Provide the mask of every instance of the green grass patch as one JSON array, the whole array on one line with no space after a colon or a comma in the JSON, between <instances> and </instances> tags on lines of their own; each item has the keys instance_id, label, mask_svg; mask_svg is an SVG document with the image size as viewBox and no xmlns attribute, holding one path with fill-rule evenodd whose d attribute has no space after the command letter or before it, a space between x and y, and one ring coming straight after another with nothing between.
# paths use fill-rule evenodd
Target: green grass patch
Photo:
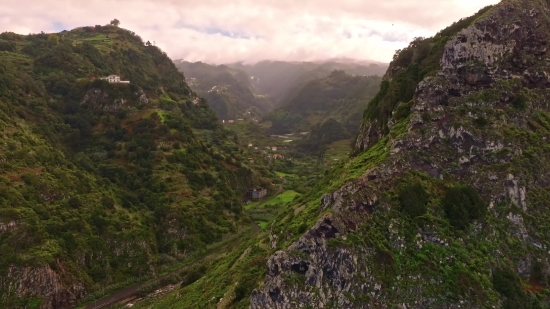
<instances>
[{"instance_id":1,"label":"green grass patch","mask_svg":"<svg viewBox=\"0 0 550 309\"><path fill-rule=\"evenodd\" d=\"M295 197L300 195L299 193L293 190L288 190L283 192L275 197L271 199L262 205L262 207L270 205L283 204L285 204L291 202Z\"/></svg>"},{"instance_id":2,"label":"green grass patch","mask_svg":"<svg viewBox=\"0 0 550 309\"><path fill-rule=\"evenodd\" d=\"M261 221L257 222L257 223L263 231L264 230L267 228L268 224L268 222L264 221Z\"/></svg>"},{"instance_id":3,"label":"green grass patch","mask_svg":"<svg viewBox=\"0 0 550 309\"><path fill-rule=\"evenodd\" d=\"M351 139L344 139L342 140L336 141L328 145L327 149L325 153L325 159L327 159L331 161L337 161L344 160L348 158L351 151L352 151L351 146Z\"/></svg>"}]
</instances>

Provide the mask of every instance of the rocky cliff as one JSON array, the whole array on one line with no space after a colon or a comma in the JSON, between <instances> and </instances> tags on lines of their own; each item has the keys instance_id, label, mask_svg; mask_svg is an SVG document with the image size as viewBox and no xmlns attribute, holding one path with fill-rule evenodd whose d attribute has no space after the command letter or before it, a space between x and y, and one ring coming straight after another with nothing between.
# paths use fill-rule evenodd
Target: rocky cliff
<instances>
[{"instance_id":1,"label":"rocky cliff","mask_svg":"<svg viewBox=\"0 0 550 309\"><path fill-rule=\"evenodd\" d=\"M271 236L273 248L280 249L268 260L266 280L251 295L251 308L541 308L549 305L550 253L550 206L548 190L550 183L550 155L548 151L550 134L549 78L550 58L547 48L550 25L550 11L546 1L508 0L456 23L429 39L416 40L394 58L379 92L367 109L357 141L357 155L331 175L345 181L339 188L324 195L308 216L319 216L314 226L297 238L274 225ZM326 180L328 189L336 180Z\"/></svg>"}]
</instances>

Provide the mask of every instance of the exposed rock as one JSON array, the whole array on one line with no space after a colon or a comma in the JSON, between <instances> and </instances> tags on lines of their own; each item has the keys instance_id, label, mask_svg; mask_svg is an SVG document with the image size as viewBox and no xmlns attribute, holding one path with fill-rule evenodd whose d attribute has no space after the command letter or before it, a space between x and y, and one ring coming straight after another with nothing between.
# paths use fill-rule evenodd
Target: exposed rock
<instances>
[{"instance_id":1,"label":"exposed rock","mask_svg":"<svg viewBox=\"0 0 550 309\"><path fill-rule=\"evenodd\" d=\"M8 294L12 294L18 297L38 297L46 300L41 304L40 309L45 309L68 308L76 306L78 300L84 297L86 293L83 283L79 280L75 280L74 275L67 272L61 264L57 260L56 265L57 270L53 270L50 266L34 267L9 267L7 274L4 278L0 279L0 289L4 289ZM65 282L73 282L69 285Z\"/></svg>"},{"instance_id":2,"label":"exposed rock","mask_svg":"<svg viewBox=\"0 0 550 309\"><path fill-rule=\"evenodd\" d=\"M432 287L445 284L441 276L422 272L422 268L453 262L458 257L454 254L433 258L425 248L447 248L468 245L476 235L484 233L489 241L496 241L500 234L485 222L473 222L463 238L447 237L440 232L448 226L438 229L431 218L411 235L404 234L405 220L387 219L395 204L396 179L404 174L421 172L424 178L447 179L470 185L482 195L492 216L508 234L526 248L536 247L539 254L546 254L548 232L530 230L527 217L508 210L516 206L529 214L533 207L528 195L535 183L547 185L550 180L546 169L531 168L530 173L509 173L506 169L527 150L519 135L510 138L515 127L527 130L530 119L521 112L493 114L493 124L484 122L480 109L503 109L511 104L523 87L540 91L537 98L526 103L549 112L547 93L550 67L546 60L550 21L550 12L544 2L520 0L502 2L446 42L440 64L440 71L419 83L415 93L407 133L396 137L391 136L387 145L389 156L358 178L348 181L336 191L324 194L320 201L320 213L330 212L317 220L316 224L285 250L277 251L268 261L266 278L262 286L251 294L251 309L268 308L441 308L476 308L501 306L500 302L478 295L474 288L449 297L429 294ZM425 264L407 273L393 269L394 254L406 252L426 254ZM366 151L383 136L371 120L362 123L355 147L356 151ZM531 272L531 256L514 257L518 273L526 278ZM501 247L489 253L498 262L511 258ZM390 66L384 80L392 79L403 68ZM439 205L431 205L430 216L440 216L443 211ZM377 232L370 234L364 231L383 220L388 225L376 226ZM495 123L512 128L507 136ZM488 96L485 90L503 89ZM369 220L376 215L378 220Z\"/></svg>"}]
</instances>

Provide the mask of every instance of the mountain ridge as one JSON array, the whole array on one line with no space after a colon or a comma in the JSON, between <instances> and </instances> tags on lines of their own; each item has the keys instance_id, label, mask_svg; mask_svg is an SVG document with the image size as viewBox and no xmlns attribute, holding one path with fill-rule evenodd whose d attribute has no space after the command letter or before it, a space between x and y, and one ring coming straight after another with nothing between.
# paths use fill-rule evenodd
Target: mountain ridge
<instances>
[{"instance_id":1,"label":"mountain ridge","mask_svg":"<svg viewBox=\"0 0 550 309\"><path fill-rule=\"evenodd\" d=\"M97 291L119 289L126 282L151 278L182 260L202 251L209 244L248 226L250 221L242 212L241 199L247 189L264 178L245 164L246 156L234 141L234 135L223 128L205 100L198 97L187 85L184 78L164 52L130 31L110 25L79 28L58 33L22 35L6 32L0 34L0 173L0 274L0 308L69 308L95 297ZM129 84L111 83L100 78L112 74L121 75Z\"/></svg>"},{"instance_id":2,"label":"mountain ridge","mask_svg":"<svg viewBox=\"0 0 550 309\"><path fill-rule=\"evenodd\" d=\"M296 205L306 204L305 208L288 223L274 223L270 237L274 254L268 259L266 279L251 295L251 308L327 307L332 308L463 308L541 308L549 303L547 288L550 269L548 253L548 227L545 221L550 212L545 193L548 184L549 158L546 151L550 114L547 104L548 79L544 77L548 66L546 62L550 10L546 1L509 0L485 9L444 29L433 38L416 40L395 55L378 94L367 107L356 145L356 155L327 175L315 191L297 201ZM299 222L307 222L310 227L305 233L288 231Z\"/></svg>"}]
</instances>

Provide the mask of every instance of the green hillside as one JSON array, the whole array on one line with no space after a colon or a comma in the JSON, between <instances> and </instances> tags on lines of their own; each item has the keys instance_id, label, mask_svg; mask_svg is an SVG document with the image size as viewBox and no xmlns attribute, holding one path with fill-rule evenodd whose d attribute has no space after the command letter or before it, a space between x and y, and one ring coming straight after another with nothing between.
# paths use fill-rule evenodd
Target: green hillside
<instances>
[{"instance_id":1,"label":"green hillside","mask_svg":"<svg viewBox=\"0 0 550 309\"><path fill-rule=\"evenodd\" d=\"M316 79L309 82L297 92L295 96L284 105L268 115L263 119L271 122L271 132L278 134L284 134L292 132L310 132L306 138L298 143L298 148L304 151L312 153L322 153L327 145L338 140L351 138L355 134L361 123L361 116L369 101L377 92L382 79L378 76L360 76L347 74L343 71L334 71L325 78Z\"/></svg>"},{"instance_id":2,"label":"green hillside","mask_svg":"<svg viewBox=\"0 0 550 309\"><path fill-rule=\"evenodd\" d=\"M259 93L272 97L276 108L288 102L305 85L312 80L327 77L333 70L343 70L348 74L365 76L376 75L383 75L387 68L387 64L377 63L365 63L341 60L339 61L333 60L331 61L305 62L263 61L253 64L245 64L241 63L229 64L227 65L240 70L249 74L254 80Z\"/></svg>"},{"instance_id":3,"label":"green hillside","mask_svg":"<svg viewBox=\"0 0 550 309\"><path fill-rule=\"evenodd\" d=\"M264 115L273 108L270 98L266 96L259 95L250 76L243 71L223 65L216 66L207 64L200 62L192 63L184 61L175 61L176 66L187 77L190 87L194 90L202 97L206 99L209 105L216 113L220 119L251 118L259 118Z\"/></svg>"},{"instance_id":4,"label":"green hillside","mask_svg":"<svg viewBox=\"0 0 550 309\"><path fill-rule=\"evenodd\" d=\"M182 284L162 298L149 298L135 308L259 308L509 308L530 309L547 308L550 302L549 224L550 210L548 191L550 168L548 141L550 135L549 83L543 72L548 71L549 10L547 0L509 0L482 10L447 27L431 38L417 38L406 48L397 52L378 93L367 106L353 156L327 171L314 188L289 202L267 226L267 231L242 239L242 243L209 262L210 270L193 284Z\"/></svg>"},{"instance_id":5,"label":"green hillside","mask_svg":"<svg viewBox=\"0 0 550 309\"><path fill-rule=\"evenodd\" d=\"M0 308L69 308L101 289L112 289L136 280L152 277L178 262L199 252L207 245L251 223L242 215L240 200L249 186L259 183L261 176L243 163L247 157L235 143L234 135L221 127L214 112L187 85L184 78L164 52L129 31L111 25L80 28L55 34L19 35L7 32L0 34L0 250ZM118 74L131 84L111 84L96 77Z\"/></svg>"},{"instance_id":6,"label":"green hillside","mask_svg":"<svg viewBox=\"0 0 550 309\"><path fill-rule=\"evenodd\" d=\"M291 99L281 107L269 115L267 119L272 121L271 131L281 134L298 131L307 131L311 126L330 118L341 121L346 128L353 132L357 129L361 121L361 115L369 100L376 94L382 78L378 76L356 76L347 74L343 71L334 71L324 78L314 80L308 83Z\"/></svg>"}]
</instances>

